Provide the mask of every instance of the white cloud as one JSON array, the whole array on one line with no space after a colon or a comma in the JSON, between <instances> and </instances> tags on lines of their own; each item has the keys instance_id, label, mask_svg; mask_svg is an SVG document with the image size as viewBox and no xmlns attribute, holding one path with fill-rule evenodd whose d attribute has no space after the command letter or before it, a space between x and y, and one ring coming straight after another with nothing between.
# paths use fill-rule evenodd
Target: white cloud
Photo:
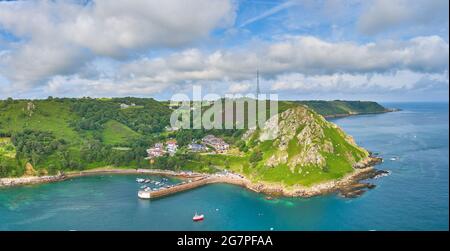
<instances>
[{"instance_id":1,"label":"white cloud","mask_svg":"<svg viewBox=\"0 0 450 251\"><path fill-rule=\"evenodd\" d=\"M255 84L253 83L234 83L229 86L228 92L233 94L238 93L244 93L248 92L251 88L255 86Z\"/></svg>"},{"instance_id":2,"label":"white cloud","mask_svg":"<svg viewBox=\"0 0 450 251\"><path fill-rule=\"evenodd\" d=\"M90 72L86 77L79 75L75 77L58 77L49 83L50 90L64 90L66 81L68 87L75 88L77 83L81 86L78 91L82 90L89 94L97 92L107 94L123 95L144 94L149 95L167 90L180 91L182 87L197 84L214 87L215 91L238 93L246 92L253 89L257 66L265 80L264 89L275 91L289 91L318 92L329 91L364 92L402 90L427 87L431 83L440 83L440 86L448 86L448 44L439 37L419 37L406 41L385 41L360 45L353 43L331 43L312 37L291 37L273 44L267 44L247 50L220 50L206 53L196 49L189 49L162 57L138 59L127 63L118 64L116 69L107 74Z\"/></svg>"},{"instance_id":3,"label":"white cloud","mask_svg":"<svg viewBox=\"0 0 450 251\"><path fill-rule=\"evenodd\" d=\"M206 51L196 47L195 41L202 40L219 27L230 28L234 22L236 13L235 0L168 0L164 1L140 0L96 0L86 5L75 4L75 1L33 1L0 3L0 28L19 39L1 43L0 60L0 91L8 90L12 94L40 89L51 95L103 96L150 95L170 90L179 91L190 85L199 84L224 92L241 93L252 89L257 67L265 79L265 89L283 92L309 92L326 90L354 92L391 91L427 88L433 85L448 87L449 50L448 39L436 35L418 36L408 39L380 39L370 42L360 43L358 39L332 41L314 36L296 36L279 34L265 41L256 38L249 41L239 41L238 47L211 45ZM448 7L448 3L436 0L411 3L399 0L387 1L374 1L358 20L359 29L369 35L407 25L422 25L439 21L449 13L439 9L444 5ZM297 3L293 1L288 1L247 22L254 22ZM342 4L341 0L329 0L329 12ZM356 0L345 4L346 11L361 3ZM161 48L170 48L176 52L148 53ZM315 1L302 2L303 6L311 5L310 10L316 9ZM430 15L434 10L438 14ZM293 21L298 21L296 15Z\"/></svg>"},{"instance_id":4,"label":"white cloud","mask_svg":"<svg viewBox=\"0 0 450 251\"><path fill-rule=\"evenodd\" d=\"M397 28L415 26L428 26L431 24L437 24L442 26L447 25L448 28L449 8L449 0L416 0L412 1L408 0L374 0L361 14L358 25L359 30L367 34L375 34L380 32Z\"/></svg>"},{"instance_id":5,"label":"white cloud","mask_svg":"<svg viewBox=\"0 0 450 251\"><path fill-rule=\"evenodd\" d=\"M294 91L299 93L303 92L328 93L352 93L371 92L375 93L395 91L404 91L422 89L428 89L435 86L436 83L440 83L441 88L448 88L448 72L440 73L420 73L407 70L402 70L397 72L387 73L373 73L375 74L359 73L352 74L346 73L337 73L329 75L306 75L297 73L278 76L276 79L272 80L272 91Z\"/></svg>"},{"instance_id":6,"label":"white cloud","mask_svg":"<svg viewBox=\"0 0 450 251\"><path fill-rule=\"evenodd\" d=\"M449 50L449 45L439 37L419 37L406 41L383 41L359 45L354 43L330 43L314 37L304 37L290 37L277 43L264 45L259 48L252 48L248 50L220 50L209 53L204 53L198 50L188 50L172 54L166 57L150 58L139 59L124 65L119 69L119 75L123 77L131 74L135 76L144 76L156 82L176 83L202 81L242 81L254 78L256 69L259 68L266 78L272 78L278 75L289 73L321 74L326 75L345 72L350 73L365 73L388 72L400 70L407 70L421 72L442 72L448 70Z\"/></svg>"},{"instance_id":7,"label":"white cloud","mask_svg":"<svg viewBox=\"0 0 450 251\"><path fill-rule=\"evenodd\" d=\"M148 81L149 80L144 77L132 79L134 78L127 79L127 83L124 83L119 80L105 78L95 79L89 79L81 78L77 75L70 76L56 76L52 78L44 88L45 93L61 96L76 96L80 97L83 96L98 97L121 96L133 95L138 96L158 93L167 88L169 86L165 83L155 83L152 81L150 85Z\"/></svg>"},{"instance_id":8,"label":"white cloud","mask_svg":"<svg viewBox=\"0 0 450 251\"><path fill-rule=\"evenodd\" d=\"M50 76L74 73L88 60L98 56L116 57L125 56L134 51L155 48L184 46L207 36L214 28L230 26L234 21L235 7L230 0L167 0L163 1L149 0L96 0L86 5L81 5L71 1L33 1L0 3L0 26L22 40L17 43L12 43L9 54L0 58L1 73L19 87L27 87L47 81Z\"/></svg>"}]
</instances>

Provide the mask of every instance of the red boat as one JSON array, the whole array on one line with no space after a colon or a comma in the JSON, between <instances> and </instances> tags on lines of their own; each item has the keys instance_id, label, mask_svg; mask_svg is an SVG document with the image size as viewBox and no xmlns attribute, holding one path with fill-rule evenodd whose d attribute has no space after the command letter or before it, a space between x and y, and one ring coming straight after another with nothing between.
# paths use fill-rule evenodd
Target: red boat
<instances>
[{"instance_id":1,"label":"red boat","mask_svg":"<svg viewBox=\"0 0 450 251\"><path fill-rule=\"evenodd\" d=\"M203 221L204 219L204 215L203 214L199 215L196 213L193 218L193 221L197 222L198 221Z\"/></svg>"}]
</instances>

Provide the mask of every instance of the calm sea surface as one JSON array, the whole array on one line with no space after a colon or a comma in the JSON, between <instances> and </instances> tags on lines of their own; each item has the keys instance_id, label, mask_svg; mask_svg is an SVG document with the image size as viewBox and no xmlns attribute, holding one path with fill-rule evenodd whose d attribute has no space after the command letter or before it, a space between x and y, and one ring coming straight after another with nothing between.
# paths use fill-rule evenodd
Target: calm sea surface
<instances>
[{"instance_id":1,"label":"calm sea surface","mask_svg":"<svg viewBox=\"0 0 450 251\"><path fill-rule=\"evenodd\" d=\"M448 103L394 103L383 105L404 109L399 112L374 115L366 115L335 119L333 121L354 137L357 143L369 150L380 154L386 160L377 168L391 170L391 175L375 180L376 188L355 199L344 199L334 195L303 199L279 199L267 202L263 196L238 187L227 185L212 185L154 201L139 200L136 195L140 185L135 182L136 175L109 175L78 178L58 183L0 189L0 230L271 230L449 230L449 128ZM205 213L205 221L198 223L191 222L194 212ZM157 180L161 177L152 177Z\"/></svg>"}]
</instances>

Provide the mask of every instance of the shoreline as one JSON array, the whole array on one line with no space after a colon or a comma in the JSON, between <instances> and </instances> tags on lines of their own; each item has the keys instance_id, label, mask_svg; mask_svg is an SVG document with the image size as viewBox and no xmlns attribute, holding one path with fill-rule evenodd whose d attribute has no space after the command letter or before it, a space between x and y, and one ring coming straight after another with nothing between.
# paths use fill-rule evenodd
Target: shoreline
<instances>
[{"instance_id":1,"label":"shoreline","mask_svg":"<svg viewBox=\"0 0 450 251\"><path fill-rule=\"evenodd\" d=\"M344 197L356 197L364 193L368 189L372 189L374 185L367 183L359 183L362 181L376 177L381 174L386 173L386 171L378 170L373 167L380 162L382 158L370 157L366 160L366 165L355 168L353 172L348 174L341 179L322 182L308 187L300 185L288 186L279 183L257 182L253 182L241 175L232 173L220 174L207 174L183 171L179 172L167 170L149 169L135 169L101 168L77 172L63 173L52 176L36 176L12 178L0 178L0 188L5 188L19 186L40 184L57 182L79 177L104 174L130 174L157 175L173 177L184 179L199 179L204 180L201 185L214 184L228 184L240 186L255 192L278 197L304 197L304 198L335 193L339 193ZM191 186L190 188L177 190L172 193L164 193L164 196L196 188Z\"/></svg>"},{"instance_id":2,"label":"shoreline","mask_svg":"<svg viewBox=\"0 0 450 251\"><path fill-rule=\"evenodd\" d=\"M289 187L279 183L257 182L256 183L251 181L246 178L239 178L235 176L227 176L213 177L207 184L222 183L231 184L241 186L254 192L279 197L301 197L306 198L323 195L334 193L339 193L342 197L351 198L357 197L363 194L368 189L373 189L375 185L368 183L360 183L363 181L377 177L381 174L387 174L387 171L375 169L374 165L378 164L382 161L381 158L369 157L366 162L367 165L355 168L353 172L346 175L340 179L321 182L313 185L309 187L300 185L289 186Z\"/></svg>"},{"instance_id":3,"label":"shoreline","mask_svg":"<svg viewBox=\"0 0 450 251\"><path fill-rule=\"evenodd\" d=\"M155 175L159 175L164 176L182 178L180 179L193 178L198 177L204 175L199 173L177 172L168 170L150 169L123 169L106 167L104 168L98 168L76 172L74 171L66 173L61 173L56 175L36 176L13 177L5 178L0 178L0 188L5 188L19 186L32 185L50 183L62 181L70 179L75 178L94 175L107 174L134 174Z\"/></svg>"},{"instance_id":4,"label":"shoreline","mask_svg":"<svg viewBox=\"0 0 450 251\"><path fill-rule=\"evenodd\" d=\"M386 111L373 112L355 113L340 114L326 115L322 116L327 119L334 118L343 118L353 116L363 115L380 114L394 112L401 111L401 109L393 108L389 109L384 110Z\"/></svg>"}]
</instances>

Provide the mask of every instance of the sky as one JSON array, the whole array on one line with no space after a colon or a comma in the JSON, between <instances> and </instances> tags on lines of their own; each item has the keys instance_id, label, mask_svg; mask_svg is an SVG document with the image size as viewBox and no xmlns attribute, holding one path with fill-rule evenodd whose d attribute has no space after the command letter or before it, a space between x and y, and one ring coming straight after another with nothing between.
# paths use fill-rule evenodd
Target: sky
<instances>
[{"instance_id":1,"label":"sky","mask_svg":"<svg viewBox=\"0 0 450 251\"><path fill-rule=\"evenodd\" d=\"M0 1L0 99L8 98L85 97L121 97L126 96L149 97L166 100L179 93L192 94L192 86L200 86L204 95L214 93L221 95L254 93L256 88L256 70L260 73L261 93L278 94L279 98L296 100L315 99L333 100L337 99L387 101L448 101L449 87L449 0L189 0L71 0L31 1Z\"/></svg>"}]
</instances>

